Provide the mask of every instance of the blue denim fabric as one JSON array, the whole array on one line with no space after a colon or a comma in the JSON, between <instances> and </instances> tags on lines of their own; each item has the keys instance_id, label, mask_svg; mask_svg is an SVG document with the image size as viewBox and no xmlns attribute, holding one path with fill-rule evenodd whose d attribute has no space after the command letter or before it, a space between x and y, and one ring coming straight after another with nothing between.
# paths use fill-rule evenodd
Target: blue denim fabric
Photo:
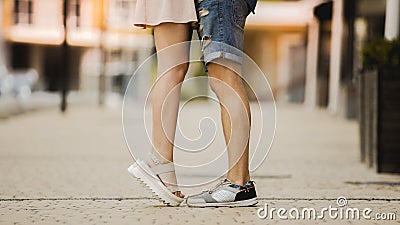
<instances>
[{"instance_id":1,"label":"blue denim fabric","mask_svg":"<svg viewBox=\"0 0 400 225\"><path fill-rule=\"evenodd\" d=\"M199 0L197 7L199 18L199 30L198 28L199 35L202 41L202 47L203 55L202 59L206 65L213 60L220 58L224 58L242 64L244 35L244 28L246 19L250 11L246 0Z\"/></svg>"}]
</instances>

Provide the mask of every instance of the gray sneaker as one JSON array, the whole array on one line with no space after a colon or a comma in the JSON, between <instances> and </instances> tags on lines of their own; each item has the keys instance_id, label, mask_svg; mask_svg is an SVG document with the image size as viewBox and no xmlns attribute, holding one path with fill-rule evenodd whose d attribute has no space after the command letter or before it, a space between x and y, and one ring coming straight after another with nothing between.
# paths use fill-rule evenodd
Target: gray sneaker
<instances>
[{"instance_id":1,"label":"gray sneaker","mask_svg":"<svg viewBox=\"0 0 400 225\"><path fill-rule=\"evenodd\" d=\"M227 179L221 181L218 185L209 191L205 191L201 193L196 195L190 196L186 199L186 204L190 207L237 207L250 206L254 205L258 203L257 198L254 182L250 181L243 186L238 185L234 184Z\"/></svg>"}]
</instances>

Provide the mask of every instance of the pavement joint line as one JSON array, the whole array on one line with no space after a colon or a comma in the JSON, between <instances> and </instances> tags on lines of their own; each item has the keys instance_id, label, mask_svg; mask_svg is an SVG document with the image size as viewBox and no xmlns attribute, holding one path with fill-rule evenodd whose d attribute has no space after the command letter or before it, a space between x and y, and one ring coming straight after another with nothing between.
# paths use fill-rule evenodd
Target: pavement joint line
<instances>
[{"instance_id":1,"label":"pavement joint line","mask_svg":"<svg viewBox=\"0 0 400 225\"><path fill-rule=\"evenodd\" d=\"M7 202L30 201L121 201L142 200L156 200L156 198L144 197L83 197L79 198L57 197L52 198L51 197L47 198L0 198L0 202ZM278 198L265 198L261 197L257 200L268 201L306 201L334 201L338 198ZM400 198L346 198L347 200L356 201L391 201L400 202Z\"/></svg>"},{"instance_id":2,"label":"pavement joint line","mask_svg":"<svg viewBox=\"0 0 400 225\"><path fill-rule=\"evenodd\" d=\"M114 201L133 200L156 200L155 198L145 197L76 197L78 198L70 197L50 197L48 198L2 198L1 197L0 202L21 201Z\"/></svg>"}]
</instances>

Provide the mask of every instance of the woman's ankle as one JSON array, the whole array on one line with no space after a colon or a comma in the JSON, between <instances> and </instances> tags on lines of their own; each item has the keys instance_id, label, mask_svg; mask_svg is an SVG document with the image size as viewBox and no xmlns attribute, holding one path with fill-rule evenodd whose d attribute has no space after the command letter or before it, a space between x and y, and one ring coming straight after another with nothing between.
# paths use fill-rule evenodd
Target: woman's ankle
<instances>
[{"instance_id":1,"label":"woman's ankle","mask_svg":"<svg viewBox=\"0 0 400 225\"><path fill-rule=\"evenodd\" d=\"M152 150L149 154L148 152L147 158L152 160L155 164L165 164L171 162L173 162L173 158L172 157L168 157L164 156L160 153L155 150Z\"/></svg>"}]
</instances>

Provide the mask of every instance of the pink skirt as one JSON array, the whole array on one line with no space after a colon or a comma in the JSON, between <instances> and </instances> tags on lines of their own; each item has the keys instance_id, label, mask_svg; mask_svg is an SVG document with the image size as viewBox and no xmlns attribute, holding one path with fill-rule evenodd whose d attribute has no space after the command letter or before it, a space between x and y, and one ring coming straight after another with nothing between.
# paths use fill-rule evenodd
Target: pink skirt
<instances>
[{"instance_id":1,"label":"pink skirt","mask_svg":"<svg viewBox=\"0 0 400 225\"><path fill-rule=\"evenodd\" d=\"M183 23L187 23L197 21L195 6L193 0L137 0L135 14L134 25L146 28L144 27L154 26L164 22Z\"/></svg>"}]
</instances>

